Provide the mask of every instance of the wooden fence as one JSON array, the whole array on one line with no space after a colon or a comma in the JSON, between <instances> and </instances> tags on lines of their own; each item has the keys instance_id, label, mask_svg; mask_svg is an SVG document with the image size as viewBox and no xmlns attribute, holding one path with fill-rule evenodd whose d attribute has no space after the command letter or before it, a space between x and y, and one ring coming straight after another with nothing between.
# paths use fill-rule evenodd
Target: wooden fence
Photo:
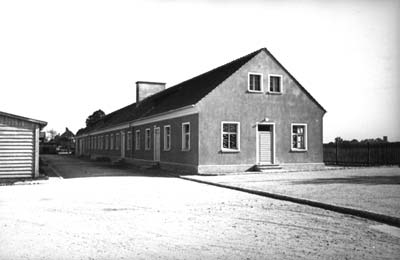
<instances>
[{"instance_id":1,"label":"wooden fence","mask_svg":"<svg viewBox=\"0 0 400 260\"><path fill-rule=\"evenodd\" d=\"M323 147L323 152L324 162L327 164L350 165L400 165L400 142L394 142L390 143L350 143L342 144L344 143L324 144Z\"/></svg>"}]
</instances>

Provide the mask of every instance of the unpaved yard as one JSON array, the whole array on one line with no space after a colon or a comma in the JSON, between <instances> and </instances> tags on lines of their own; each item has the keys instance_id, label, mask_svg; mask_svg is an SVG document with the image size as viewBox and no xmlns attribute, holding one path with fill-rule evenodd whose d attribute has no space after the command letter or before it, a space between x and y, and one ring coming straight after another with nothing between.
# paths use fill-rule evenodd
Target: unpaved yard
<instances>
[{"instance_id":1,"label":"unpaved yard","mask_svg":"<svg viewBox=\"0 0 400 260\"><path fill-rule=\"evenodd\" d=\"M0 186L0 259L377 259L398 259L400 255L400 237L392 232L386 232L384 228L392 228L378 223L297 204L270 199L235 191L187 181L176 178L141 176L114 176L109 177L74 178L68 179L51 178L46 184L28 185ZM94 168L89 163L81 167L95 174ZM105 168L92 165L104 174ZM63 170L68 168L65 164Z\"/></svg>"},{"instance_id":2,"label":"unpaved yard","mask_svg":"<svg viewBox=\"0 0 400 260\"><path fill-rule=\"evenodd\" d=\"M214 176L188 176L192 178L241 187L296 197L301 198L314 200L326 203L355 208L398 217L400 216L400 167L373 167L371 168L353 168L336 170L301 172L285 172L256 174L236 175Z\"/></svg>"}]
</instances>

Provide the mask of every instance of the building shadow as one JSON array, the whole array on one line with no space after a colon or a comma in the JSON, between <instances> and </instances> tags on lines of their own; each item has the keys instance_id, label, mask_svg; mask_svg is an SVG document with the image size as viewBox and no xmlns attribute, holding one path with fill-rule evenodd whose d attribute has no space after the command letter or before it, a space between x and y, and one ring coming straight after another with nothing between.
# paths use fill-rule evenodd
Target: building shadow
<instances>
[{"instance_id":1,"label":"building shadow","mask_svg":"<svg viewBox=\"0 0 400 260\"><path fill-rule=\"evenodd\" d=\"M114 164L109 161L97 161L84 158L79 158L69 155L54 155L50 156L45 156L41 161L41 172L50 177L61 177L65 179L78 178L112 177L141 177L174 178L178 178L180 175L162 170L155 166L144 167L140 167L133 165L124 163L120 164Z\"/></svg>"},{"instance_id":2,"label":"building shadow","mask_svg":"<svg viewBox=\"0 0 400 260\"><path fill-rule=\"evenodd\" d=\"M291 182L292 185L311 184L315 185L322 184L350 184L373 185L400 185L400 176L392 176L388 175L390 176L352 176L344 178L320 178L308 180L294 181Z\"/></svg>"}]
</instances>

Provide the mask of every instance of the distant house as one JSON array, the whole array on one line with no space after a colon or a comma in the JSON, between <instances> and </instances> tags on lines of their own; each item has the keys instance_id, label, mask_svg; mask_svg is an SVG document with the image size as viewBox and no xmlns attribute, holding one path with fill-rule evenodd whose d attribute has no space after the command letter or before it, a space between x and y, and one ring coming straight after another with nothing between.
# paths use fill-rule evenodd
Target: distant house
<instances>
[{"instance_id":1,"label":"distant house","mask_svg":"<svg viewBox=\"0 0 400 260\"><path fill-rule=\"evenodd\" d=\"M93 157L109 157L114 159L123 158L127 161L137 164L159 164L161 168L179 171L197 173L230 172L266 167L306 167L323 164L322 123L325 110L297 80L289 73L267 49L263 48L170 88L166 89L163 83L137 81L137 102L110 113L90 126L77 132L77 155L87 155Z\"/></svg>"},{"instance_id":2,"label":"distant house","mask_svg":"<svg viewBox=\"0 0 400 260\"><path fill-rule=\"evenodd\" d=\"M39 176L39 142L40 130L48 124L43 121L33 119L2 112L0 110L0 178L34 178Z\"/></svg>"},{"instance_id":3,"label":"distant house","mask_svg":"<svg viewBox=\"0 0 400 260\"><path fill-rule=\"evenodd\" d=\"M60 136L56 138L56 143L58 143L62 148L67 150L69 152L74 150L75 148L75 136L66 126L65 132Z\"/></svg>"}]
</instances>

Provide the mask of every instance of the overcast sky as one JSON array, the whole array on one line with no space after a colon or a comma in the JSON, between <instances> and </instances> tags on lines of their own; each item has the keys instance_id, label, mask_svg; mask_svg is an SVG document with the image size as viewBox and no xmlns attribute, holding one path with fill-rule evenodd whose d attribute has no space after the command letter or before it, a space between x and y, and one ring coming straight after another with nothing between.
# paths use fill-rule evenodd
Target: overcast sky
<instances>
[{"instance_id":1,"label":"overcast sky","mask_svg":"<svg viewBox=\"0 0 400 260\"><path fill-rule=\"evenodd\" d=\"M67 126L74 132L85 125L85 120L94 110L101 109L107 113L135 102L135 81L165 81L168 87L178 83L263 47L267 47L274 55L328 111L324 118L324 141L331 141L337 136L347 139L375 138L387 135L390 141L400 141L400 64L400 1L255 1L178 1L115 1L17 1L0 1L0 111L47 121L48 125L45 130L53 129L62 133Z\"/></svg>"}]
</instances>

